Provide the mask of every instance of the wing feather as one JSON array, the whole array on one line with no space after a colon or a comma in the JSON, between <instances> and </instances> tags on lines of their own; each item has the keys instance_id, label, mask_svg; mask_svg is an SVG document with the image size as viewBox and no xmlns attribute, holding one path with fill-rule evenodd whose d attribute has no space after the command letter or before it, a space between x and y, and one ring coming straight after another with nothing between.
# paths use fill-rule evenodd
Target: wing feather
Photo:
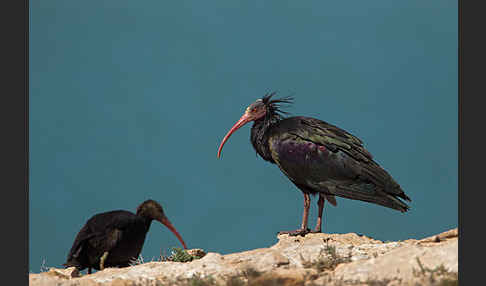
<instances>
[{"instance_id":1,"label":"wing feather","mask_svg":"<svg viewBox=\"0 0 486 286\"><path fill-rule=\"evenodd\" d=\"M273 159L282 171L300 188L304 191L317 192L322 192L333 195L372 202L401 210L406 210L408 206L396 202L395 195L408 201L410 199L390 175L374 161L372 155L365 149L361 140L355 136L333 125L317 119L305 117L295 117L281 121L282 123L269 138L269 145ZM370 183L373 188L369 189Z\"/></svg>"}]
</instances>

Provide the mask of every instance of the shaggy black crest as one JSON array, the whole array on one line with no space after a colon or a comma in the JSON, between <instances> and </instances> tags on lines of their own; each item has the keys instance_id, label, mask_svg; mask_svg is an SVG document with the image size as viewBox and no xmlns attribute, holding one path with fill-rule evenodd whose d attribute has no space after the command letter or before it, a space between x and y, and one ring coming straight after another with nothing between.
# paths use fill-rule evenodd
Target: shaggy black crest
<instances>
[{"instance_id":1,"label":"shaggy black crest","mask_svg":"<svg viewBox=\"0 0 486 286\"><path fill-rule=\"evenodd\" d=\"M293 98L289 96L283 98L273 99L275 92L266 95L249 105L244 114L241 118L226 135L218 151L218 157L224 143L234 131L242 126L247 122L254 121L250 134L250 141L257 154L266 161L276 165L304 195L304 210L301 227L294 231L283 231L279 234L304 235L311 231L307 228L311 194L319 194L318 207L318 216L314 232L321 232L322 216L325 200L336 207L337 203L335 196L377 204L405 213L410 207L400 199L407 201L411 200L396 181L377 162L373 161L373 157L365 148L362 141L357 137L340 128L319 119L303 116L286 117L287 112L281 110L281 106L293 103Z\"/></svg>"},{"instance_id":2,"label":"shaggy black crest","mask_svg":"<svg viewBox=\"0 0 486 286\"><path fill-rule=\"evenodd\" d=\"M290 96L274 99L272 101L272 97L277 93L275 92L271 92L273 93L267 94L262 98L262 101L265 105L267 109L267 116L270 115L273 117L276 116L278 120L279 119L283 119L285 116L289 114L288 112L284 111L281 109L283 103L284 104L288 105L293 104L293 102L294 98Z\"/></svg>"}]
</instances>

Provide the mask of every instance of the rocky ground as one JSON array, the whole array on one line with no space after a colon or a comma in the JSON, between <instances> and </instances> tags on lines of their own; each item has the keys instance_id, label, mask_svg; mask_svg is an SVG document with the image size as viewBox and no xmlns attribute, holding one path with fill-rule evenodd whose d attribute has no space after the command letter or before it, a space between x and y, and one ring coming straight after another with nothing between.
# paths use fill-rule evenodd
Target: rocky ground
<instances>
[{"instance_id":1,"label":"rocky ground","mask_svg":"<svg viewBox=\"0 0 486 286\"><path fill-rule=\"evenodd\" d=\"M110 268L88 275L82 275L74 268L62 269L52 268L46 272L29 275L30 286L69 285L89 286L102 285L120 286L163 285L327 285L458 285L458 228L420 240L410 239L405 241L385 242L352 233L344 234L308 234L304 237L291 237L284 235L278 236L279 242L270 247L224 255L210 252L199 259L188 262L149 262L125 268Z\"/></svg>"}]
</instances>

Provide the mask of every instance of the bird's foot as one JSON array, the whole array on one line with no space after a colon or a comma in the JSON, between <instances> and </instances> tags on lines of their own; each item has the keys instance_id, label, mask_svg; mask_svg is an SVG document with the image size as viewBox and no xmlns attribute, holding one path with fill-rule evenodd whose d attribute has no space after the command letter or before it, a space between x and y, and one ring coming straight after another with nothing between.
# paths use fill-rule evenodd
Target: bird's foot
<instances>
[{"instance_id":1,"label":"bird's foot","mask_svg":"<svg viewBox=\"0 0 486 286\"><path fill-rule=\"evenodd\" d=\"M311 232L309 228L305 229L299 229L292 231L281 231L277 233L277 235L286 234L288 234L290 236L296 236L301 235L299 236L304 236L308 233Z\"/></svg>"},{"instance_id":2,"label":"bird's foot","mask_svg":"<svg viewBox=\"0 0 486 286\"><path fill-rule=\"evenodd\" d=\"M311 233L322 233L321 229L315 229L311 231L309 232Z\"/></svg>"}]
</instances>

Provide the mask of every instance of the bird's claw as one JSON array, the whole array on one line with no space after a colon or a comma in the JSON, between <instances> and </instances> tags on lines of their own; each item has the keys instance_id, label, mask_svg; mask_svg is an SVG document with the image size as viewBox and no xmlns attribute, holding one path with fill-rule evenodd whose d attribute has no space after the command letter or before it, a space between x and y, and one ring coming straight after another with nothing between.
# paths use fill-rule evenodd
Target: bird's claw
<instances>
[{"instance_id":1,"label":"bird's claw","mask_svg":"<svg viewBox=\"0 0 486 286\"><path fill-rule=\"evenodd\" d=\"M306 234L311 232L312 231L308 228L306 229L298 229L294 231L281 231L277 233L277 235L286 234L288 234L290 236L296 236L300 235L301 236L305 236Z\"/></svg>"}]
</instances>

